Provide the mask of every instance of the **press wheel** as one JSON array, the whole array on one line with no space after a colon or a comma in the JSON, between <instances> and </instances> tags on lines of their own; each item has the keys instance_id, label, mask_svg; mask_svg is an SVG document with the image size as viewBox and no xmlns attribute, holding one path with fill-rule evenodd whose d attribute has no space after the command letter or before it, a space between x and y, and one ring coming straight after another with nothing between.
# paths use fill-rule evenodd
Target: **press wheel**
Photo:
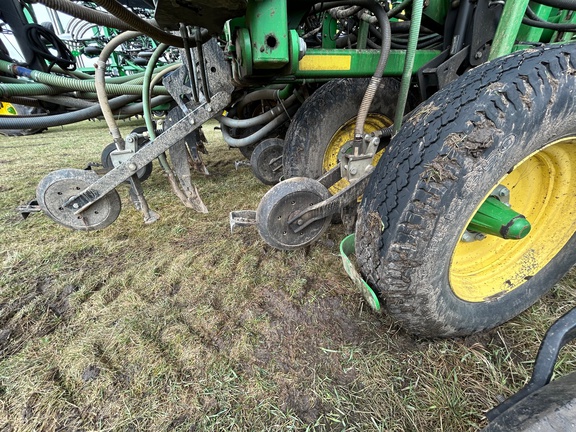
<instances>
[{"instance_id":1,"label":"press wheel","mask_svg":"<svg viewBox=\"0 0 576 432\"><path fill-rule=\"evenodd\" d=\"M305 178L292 178L278 184L265 194L258 207L256 217L258 230L263 239L270 245L278 249L289 250L303 247L318 239L330 224L330 217L315 221L298 232L294 231L288 221L303 210L316 204L330 197L328 190L316 180Z\"/></svg>"},{"instance_id":2,"label":"press wheel","mask_svg":"<svg viewBox=\"0 0 576 432\"><path fill-rule=\"evenodd\" d=\"M37 200L45 214L58 223L66 227L76 230L91 231L105 228L116 220L121 210L121 202L118 193L113 190L78 215L74 214L74 210L65 207L64 204L98 179L98 175L91 171L76 169L61 169L50 173L42 179L37 188Z\"/></svg>"},{"instance_id":3,"label":"press wheel","mask_svg":"<svg viewBox=\"0 0 576 432\"><path fill-rule=\"evenodd\" d=\"M278 138L268 138L258 144L251 156L250 161L251 167L255 176L263 183L269 185L273 185L277 184L282 176L282 166L283 140Z\"/></svg>"}]
</instances>

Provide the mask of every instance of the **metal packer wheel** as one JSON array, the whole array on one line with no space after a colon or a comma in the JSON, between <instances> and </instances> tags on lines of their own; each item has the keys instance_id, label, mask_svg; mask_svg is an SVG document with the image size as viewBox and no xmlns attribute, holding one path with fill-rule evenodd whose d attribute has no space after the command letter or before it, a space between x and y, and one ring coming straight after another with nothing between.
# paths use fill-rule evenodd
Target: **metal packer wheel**
<instances>
[{"instance_id":1,"label":"metal packer wheel","mask_svg":"<svg viewBox=\"0 0 576 432\"><path fill-rule=\"evenodd\" d=\"M283 140L278 138L268 138L261 142L252 153L250 160L251 167L255 176L263 183L269 185L273 185L277 184L282 176L282 166Z\"/></svg>"},{"instance_id":2,"label":"metal packer wheel","mask_svg":"<svg viewBox=\"0 0 576 432\"><path fill-rule=\"evenodd\" d=\"M118 194L114 189L80 214L75 215L73 210L64 207L65 203L72 197L77 195L83 190L98 179L98 175L93 172L79 169L61 169L50 173L42 179L37 188L37 200L45 214L58 223L66 227L76 230L90 231L102 229L108 226L116 220L121 210L121 202Z\"/></svg>"},{"instance_id":3,"label":"metal packer wheel","mask_svg":"<svg viewBox=\"0 0 576 432\"><path fill-rule=\"evenodd\" d=\"M259 204L256 214L257 225L260 235L270 245L278 249L289 250L303 247L318 239L321 234L326 230L330 223L330 217L312 223L299 232L295 232L287 223L291 218L303 210L316 204L330 197L328 190L316 180L305 178L292 178L278 184L266 193Z\"/></svg>"}]
</instances>

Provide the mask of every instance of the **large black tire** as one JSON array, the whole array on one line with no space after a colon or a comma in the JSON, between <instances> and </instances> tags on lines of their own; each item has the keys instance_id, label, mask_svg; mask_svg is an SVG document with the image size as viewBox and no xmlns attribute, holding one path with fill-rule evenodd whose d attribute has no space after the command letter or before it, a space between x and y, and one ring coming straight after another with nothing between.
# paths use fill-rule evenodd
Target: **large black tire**
<instances>
[{"instance_id":1,"label":"large black tire","mask_svg":"<svg viewBox=\"0 0 576 432\"><path fill-rule=\"evenodd\" d=\"M384 299L388 312L410 332L426 336L466 335L494 327L512 318L534 303L560 279L576 261L576 107L573 96L576 86L576 44L563 46L539 47L499 59L472 70L417 108L391 143L376 169L365 191L356 229L356 251L362 274ZM490 236L481 241L465 244L460 240L473 215L499 183L510 188L512 208L525 215L532 224L532 232L523 240L505 240Z\"/></svg>"},{"instance_id":2,"label":"large black tire","mask_svg":"<svg viewBox=\"0 0 576 432\"><path fill-rule=\"evenodd\" d=\"M516 431L520 432L553 431L571 431L576 429L576 373L572 373L554 381L531 394L510 408L498 417L485 428L483 432L503 432Z\"/></svg>"},{"instance_id":3,"label":"large black tire","mask_svg":"<svg viewBox=\"0 0 576 432\"><path fill-rule=\"evenodd\" d=\"M341 132L340 128L357 117L359 107L370 79L355 79L349 78L329 81L313 93L301 106L294 117L286 133L283 160L284 178L299 177L317 178L337 164L336 154L328 155L330 145ZM368 122L372 120L374 124L383 123L384 128L393 122L400 86L399 80L384 77L382 81L372 103ZM409 110L415 106L414 99L410 97L407 105ZM353 133L354 123L349 123L348 131ZM343 133L340 138L345 138ZM351 134L349 139L354 138Z\"/></svg>"}]
</instances>

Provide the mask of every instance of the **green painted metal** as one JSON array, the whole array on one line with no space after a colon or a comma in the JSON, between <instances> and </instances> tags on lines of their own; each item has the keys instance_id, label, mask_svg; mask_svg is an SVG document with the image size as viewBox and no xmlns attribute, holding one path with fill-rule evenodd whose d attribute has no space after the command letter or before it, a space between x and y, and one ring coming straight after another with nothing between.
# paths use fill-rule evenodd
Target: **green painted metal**
<instances>
[{"instance_id":1,"label":"green painted metal","mask_svg":"<svg viewBox=\"0 0 576 432\"><path fill-rule=\"evenodd\" d=\"M468 231L474 232L478 232L506 239L522 239L530 232L531 226L529 222L525 217L503 203L497 197L489 196L481 206L474 216L467 228Z\"/></svg>"},{"instance_id":2,"label":"green painted metal","mask_svg":"<svg viewBox=\"0 0 576 432\"><path fill-rule=\"evenodd\" d=\"M351 256L355 254L355 234L351 234L344 238L340 244L340 252L344 268L346 272L352 280L354 284L360 291L369 305L374 311L379 312L381 308L380 302L376 294L372 289L362 278L360 274L356 269L350 258Z\"/></svg>"},{"instance_id":3,"label":"green painted metal","mask_svg":"<svg viewBox=\"0 0 576 432\"><path fill-rule=\"evenodd\" d=\"M240 66L242 75L251 75L253 70L252 65L253 65L252 60L253 54L252 47L249 30L245 28L240 28L237 32L237 44L239 53L237 53L238 65Z\"/></svg>"},{"instance_id":4,"label":"green painted metal","mask_svg":"<svg viewBox=\"0 0 576 432\"><path fill-rule=\"evenodd\" d=\"M561 42L569 42L574 39L575 33L573 32L565 32L561 34L558 34L558 32L555 32L554 37L555 41L557 39ZM576 24L576 12L572 12L570 16L569 17L570 12L565 11L563 15L563 18L564 22L568 23L572 23Z\"/></svg>"},{"instance_id":5,"label":"green painted metal","mask_svg":"<svg viewBox=\"0 0 576 432\"><path fill-rule=\"evenodd\" d=\"M252 47L252 59L254 69L277 69L282 67L289 63L290 59L289 51L290 51L287 8L287 0L268 0L264 1L253 1L249 2L246 14L246 22L250 32L250 36Z\"/></svg>"},{"instance_id":6,"label":"green painted metal","mask_svg":"<svg viewBox=\"0 0 576 432\"><path fill-rule=\"evenodd\" d=\"M417 51L417 47L424 2L423 0L413 0L413 9L411 19L411 25L409 33L409 40L406 52L406 58L402 74L400 93L397 104L393 127L394 134L400 130L402 123L402 119L404 115L407 99L409 91L411 78L414 68L414 61Z\"/></svg>"},{"instance_id":7,"label":"green painted metal","mask_svg":"<svg viewBox=\"0 0 576 432\"><path fill-rule=\"evenodd\" d=\"M322 25L322 48L327 49L332 49L336 48L337 30L337 22L331 15L327 13L324 17Z\"/></svg>"},{"instance_id":8,"label":"green painted metal","mask_svg":"<svg viewBox=\"0 0 576 432\"><path fill-rule=\"evenodd\" d=\"M298 70L295 74L296 78L326 78L349 77L369 77L373 74L379 59L379 50L353 50L331 49L309 49L304 57L300 62ZM400 76L403 72L406 56L406 50L391 50L384 74L386 76ZM414 74L424 65L440 54L438 50L417 50L412 70Z\"/></svg>"},{"instance_id":9,"label":"green painted metal","mask_svg":"<svg viewBox=\"0 0 576 432\"><path fill-rule=\"evenodd\" d=\"M490 52L489 59L490 60L506 55L512 52L521 23L523 17L529 2L529 0L516 0L512 1L506 1L499 24L495 35L493 44Z\"/></svg>"},{"instance_id":10,"label":"green painted metal","mask_svg":"<svg viewBox=\"0 0 576 432\"><path fill-rule=\"evenodd\" d=\"M451 5L451 0L429 0L425 2L426 6L423 14L438 23L444 24L447 14L450 9Z\"/></svg>"},{"instance_id":11,"label":"green painted metal","mask_svg":"<svg viewBox=\"0 0 576 432\"><path fill-rule=\"evenodd\" d=\"M368 22L362 20L360 23L358 30L358 35L356 48L359 49L365 49L367 46L367 42L369 30L369 23L366 23Z\"/></svg>"},{"instance_id":12,"label":"green painted metal","mask_svg":"<svg viewBox=\"0 0 576 432\"><path fill-rule=\"evenodd\" d=\"M537 42L542 40L542 36L545 30L541 28L524 25L522 25L518 33L518 40L521 41L533 42ZM543 5L535 4L532 9L539 17L546 20L549 19L553 9L552 7Z\"/></svg>"}]
</instances>

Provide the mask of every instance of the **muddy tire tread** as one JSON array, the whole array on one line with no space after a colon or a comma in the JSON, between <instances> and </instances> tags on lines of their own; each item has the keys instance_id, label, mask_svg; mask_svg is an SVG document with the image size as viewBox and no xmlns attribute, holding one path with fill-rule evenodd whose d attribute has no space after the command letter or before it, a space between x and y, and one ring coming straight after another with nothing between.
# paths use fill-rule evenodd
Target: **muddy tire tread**
<instances>
[{"instance_id":1,"label":"muddy tire tread","mask_svg":"<svg viewBox=\"0 0 576 432\"><path fill-rule=\"evenodd\" d=\"M574 44L561 47L540 47L522 52L511 61L507 56L480 66L460 78L456 83L439 92L418 107L389 146L367 187L359 214L356 249L362 274L373 287L386 287L383 293L388 311L402 322L409 331L425 335L438 336L465 334L486 329L494 325L482 324L474 328L460 329L441 324L444 318L433 308L421 307L429 294L410 284L414 269L422 265L414 251L426 248L429 240L426 236L433 228L443 193L453 185L463 167L479 161L483 150L475 154L462 149L446 148L444 129L454 122L464 135L477 125L488 124L492 133L497 133L502 124L532 108L532 97L549 101L563 75L576 75L576 49ZM441 163L444 178L431 180L425 177L426 166L436 161ZM451 101L451 110L440 109L447 101ZM382 225L385 231L382 236L377 228ZM395 221L391 227L389 221Z\"/></svg>"}]
</instances>

